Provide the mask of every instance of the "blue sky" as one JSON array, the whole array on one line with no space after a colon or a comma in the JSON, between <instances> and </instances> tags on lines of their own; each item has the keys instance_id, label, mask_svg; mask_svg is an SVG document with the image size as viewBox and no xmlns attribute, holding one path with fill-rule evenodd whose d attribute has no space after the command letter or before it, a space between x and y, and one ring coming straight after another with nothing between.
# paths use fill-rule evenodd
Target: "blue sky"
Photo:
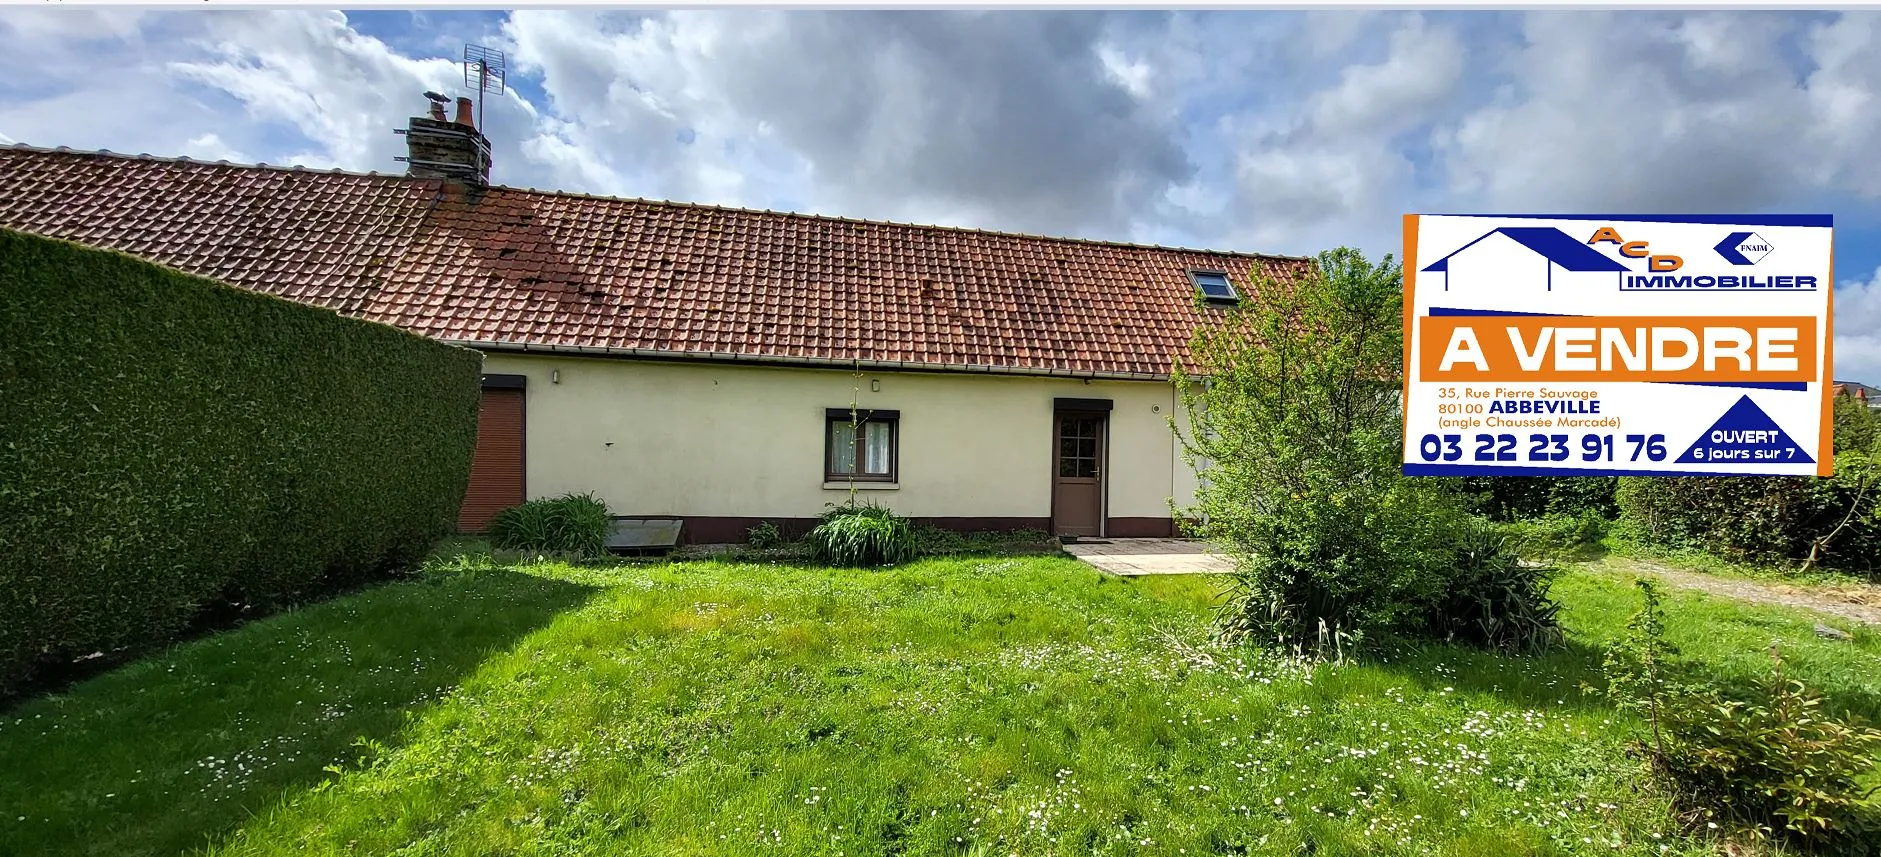
<instances>
[{"instance_id":1,"label":"blue sky","mask_svg":"<svg viewBox=\"0 0 1881 857\"><path fill-rule=\"evenodd\" d=\"M403 142L391 131L424 106L423 91L463 92L458 60L466 40L509 51L512 91L487 105L498 183L1074 236L1299 254L1344 244L1378 255L1398 251L1398 217L1407 211L1830 212L1837 220L1837 374L1881 382L1881 172L1871 165L1881 124L1881 18L1873 13L1655 12L988 12L966 13L714 11L672 12L171 12L10 8L0 19L15 71L0 98L0 142L396 172Z\"/></svg>"}]
</instances>

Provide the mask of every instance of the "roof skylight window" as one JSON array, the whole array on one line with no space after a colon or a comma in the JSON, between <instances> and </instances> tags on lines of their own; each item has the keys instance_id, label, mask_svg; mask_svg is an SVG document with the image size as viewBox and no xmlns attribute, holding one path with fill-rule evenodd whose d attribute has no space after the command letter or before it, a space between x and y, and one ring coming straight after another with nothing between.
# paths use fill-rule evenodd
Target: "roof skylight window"
<instances>
[{"instance_id":1,"label":"roof skylight window","mask_svg":"<svg viewBox=\"0 0 1881 857\"><path fill-rule=\"evenodd\" d=\"M1190 279L1201 292L1205 299L1212 303L1238 303L1238 295L1225 273L1206 271L1189 271Z\"/></svg>"}]
</instances>

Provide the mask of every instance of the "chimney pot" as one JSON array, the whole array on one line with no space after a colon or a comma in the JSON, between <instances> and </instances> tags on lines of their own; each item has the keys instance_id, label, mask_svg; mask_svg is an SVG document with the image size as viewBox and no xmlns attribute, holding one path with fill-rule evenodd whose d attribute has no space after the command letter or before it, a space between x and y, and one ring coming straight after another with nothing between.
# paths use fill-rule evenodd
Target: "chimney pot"
<instances>
[{"instance_id":1,"label":"chimney pot","mask_svg":"<svg viewBox=\"0 0 1881 857\"><path fill-rule=\"evenodd\" d=\"M445 106L449 99L436 93L426 92L431 103L426 115L411 116L406 131L408 174L415 177L447 179L455 183L479 186L487 185L491 162L490 143L475 126L473 109L470 98L457 98L457 118L453 121L447 120Z\"/></svg>"}]
</instances>

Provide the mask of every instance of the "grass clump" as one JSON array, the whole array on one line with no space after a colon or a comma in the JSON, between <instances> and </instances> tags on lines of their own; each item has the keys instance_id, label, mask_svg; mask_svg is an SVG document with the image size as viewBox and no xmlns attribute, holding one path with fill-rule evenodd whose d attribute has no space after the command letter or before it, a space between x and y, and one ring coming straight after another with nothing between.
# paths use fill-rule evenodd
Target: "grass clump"
<instances>
[{"instance_id":1,"label":"grass clump","mask_svg":"<svg viewBox=\"0 0 1881 857\"><path fill-rule=\"evenodd\" d=\"M552 554L563 554L575 557L598 557L606 554L611 517L604 502L592 493L564 495L554 498L534 500L499 512L491 521L487 533L492 545L500 549Z\"/></svg>"},{"instance_id":2,"label":"grass clump","mask_svg":"<svg viewBox=\"0 0 1881 857\"><path fill-rule=\"evenodd\" d=\"M846 504L833 507L821 517L821 522L807 536L814 557L820 562L843 567L870 567L900 564L914 559L919 550L911 523L888 508L871 504Z\"/></svg>"}]
</instances>

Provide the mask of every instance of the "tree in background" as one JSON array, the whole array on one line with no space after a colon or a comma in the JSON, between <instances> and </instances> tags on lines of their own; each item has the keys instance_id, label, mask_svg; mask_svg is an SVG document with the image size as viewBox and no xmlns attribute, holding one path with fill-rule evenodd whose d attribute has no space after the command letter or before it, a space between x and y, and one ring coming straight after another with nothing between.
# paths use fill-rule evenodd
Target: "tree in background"
<instances>
[{"instance_id":1,"label":"tree in background","mask_svg":"<svg viewBox=\"0 0 1881 857\"><path fill-rule=\"evenodd\" d=\"M1402 476L1400 387L1403 356L1401 268L1388 256L1376 265L1351 248L1323 252L1313 273L1280 281L1255 271L1251 297L1196 334L1191 373L1176 369L1175 380L1192 429L1178 434L1190 465L1205 468L1195 507L1185 510L1198 535L1217 543L1236 560L1234 593L1222 612L1222 636L1299 652L1332 653L1350 644L1428 627L1430 609L1444 598L1469 521L1451 480Z\"/></svg>"},{"instance_id":2,"label":"tree in background","mask_svg":"<svg viewBox=\"0 0 1881 857\"><path fill-rule=\"evenodd\" d=\"M1857 451L1881 456L1881 419L1863 400L1850 396L1836 396L1833 401L1832 423L1835 448L1839 451Z\"/></svg>"}]
</instances>

